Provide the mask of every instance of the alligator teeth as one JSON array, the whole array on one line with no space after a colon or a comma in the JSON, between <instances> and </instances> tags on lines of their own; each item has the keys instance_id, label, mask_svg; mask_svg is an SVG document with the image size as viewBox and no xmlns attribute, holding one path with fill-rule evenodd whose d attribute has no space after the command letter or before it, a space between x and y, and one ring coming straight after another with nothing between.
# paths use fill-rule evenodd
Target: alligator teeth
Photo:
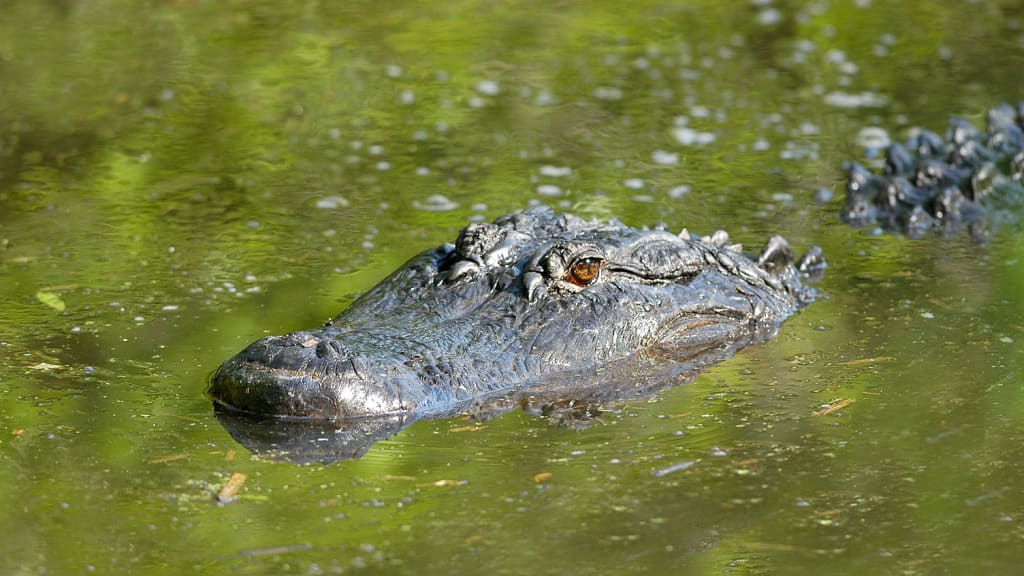
<instances>
[{"instance_id":1,"label":"alligator teeth","mask_svg":"<svg viewBox=\"0 0 1024 576\"><path fill-rule=\"evenodd\" d=\"M479 266L474 262L467 260L460 260L452 265L449 270L448 275L444 281L446 284L450 284L465 276L478 270Z\"/></svg>"},{"instance_id":2,"label":"alligator teeth","mask_svg":"<svg viewBox=\"0 0 1024 576\"><path fill-rule=\"evenodd\" d=\"M729 236L727 232L723 230L717 230L710 236L703 239L704 243L720 247L724 246L729 243Z\"/></svg>"},{"instance_id":3,"label":"alligator teeth","mask_svg":"<svg viewBox=\"0 0 1024 576\"><path fill-rule=\"evenodd\" d=\"M732 252L736 254L742 254L742 250L743 248L741 243L734 243L726 246L725 245L725 249Z\"/></svg>"},{"instance_id":4,"label":"alligator teeth","mask_svg":"<svg viewBox=\"0 0 1024 576\"><path fill-rule=\"evenodd\" d=\"M773 236L767 242L757 258L757 264L762 268L770 272L774 272L785 267L793 262L794 256L792 251L785 239L780 236Z\"/></svg>"},{"instance_id":5,"label":"alligator teeth","mask_svg":"<svg viewBox=\"0 0 1024 576\"><path fill-rule=\"evenodd\" d=\"M813 246L801 256L796 265L803 276L811 278L820 276L827 265L822 249L817 246Z\"/></svg>"},{"instance_id":6,"label":"alligator teeth","mask_svg":"<svg viewBox=\"0 0 1024 576\"><path fill-rule=\"evenodd\" d=\"M684 228L679 232L678 236L680 239L689 241L690 239L691 241L691 236L689 232L686 228Z\"/></svg>"},{"instance_id":7,"label":"alligator teeth","mask_svg":"<svg viewBox=\"0 0 1024 576\"><path fill-rule=\"evenodd\" d=\"M523 273L522 280L527 297L530 302L535 302L544 284L543 277L540 273L531 271Z\"/></svg>"},{"instance_id":8,"label":"alligator teeth","mask_svg":"<svg viewBox=\"0 0 1024 576\"><path fill-rule=\"evenodd\" d=\"M1009 174L1013 182L1020 182L1024 177L1024 150L1014 156L1011 162Z\"/></svg>"}]
</instances>

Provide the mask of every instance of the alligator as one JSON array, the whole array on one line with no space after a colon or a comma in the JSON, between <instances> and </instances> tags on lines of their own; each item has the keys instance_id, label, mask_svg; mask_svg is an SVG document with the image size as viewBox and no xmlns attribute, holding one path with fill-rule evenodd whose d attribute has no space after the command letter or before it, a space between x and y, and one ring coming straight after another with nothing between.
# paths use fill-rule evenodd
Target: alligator
<instances>
[{"instance_id":1,"label":"alligator","mask_svg":"<svg viewBox=\"0 0 1024 576\"><path fill-rule=\"evenodd\" d=\"M965 229L978 241L987 241L998 226L1017 221L1024 195L1024 101L1014 106L1003 104L989 110L986 115L987 125L984 131L978 130L967 120L953 117L944 138L929 130L913 128L905 144L893 143L885 149L882 173L874 173L855 161L846 164L846 204L841 216L844 221L855 226L876 225L882 229L917 238L933 230L946 235L955 235Z\"/></svg>"},{"instance_id":2,"label":"alligator","mask_svg":"<svg viewBox=\"0 0 1024 576\"><path fill-rule=\"evenodd\" d=\"M686 231L671 233L664 225L638 229L615 221L591 221L538 206L503 216L488 224L468 224L455 241L416 256L321 327L258 340L221 365L212 376L208 392L223 423L242 443L296 450L300 444L331 439L328 457L358 458L373 441L388 436L421 418L469 414L483 419L520 406L539 413L566 410L575 413L601 403L645 393L691 378L701 367L728 357L744 346L773 336L783 321L818 295L806 282L819 278L826 264L821 250L814 246L798 259L782 236L773 236L756 256L749 257L721 230L704 237Z\"/></svg>"}]
</instances>

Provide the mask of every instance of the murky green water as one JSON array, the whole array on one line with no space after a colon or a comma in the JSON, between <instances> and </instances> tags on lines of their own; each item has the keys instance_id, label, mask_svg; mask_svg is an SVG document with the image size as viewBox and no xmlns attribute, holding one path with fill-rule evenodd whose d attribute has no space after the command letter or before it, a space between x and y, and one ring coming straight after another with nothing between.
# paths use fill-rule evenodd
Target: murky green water
<instances>
[{"instance_id":1,"label":"murky green water","mask_svg":"<svg viewBox=\"0 0 1024 576\"><path fill-rule=\"evenodd\" d=\"M1014 573L1024 556L1024 239L1010 230L980 248L966 238L910 240L847 229L836 221L839 197L824 205L811 200L816 188L838 188L840 162L862 155L855 138L864 126L883 126L896 138L911 124L941 129L951 113L978 119L986 107L1023 98L1024 32L1015 2L486 3L14 1L0 18L0 569L9 574L146 573L600 574L615 573ZM785 324L780 335L649 401L617 406L587 430L564 429L518 411L480 425L461 419L419 422L356 461L302 467L255 458L219 425L204 394L206 377L219 363L258 336L315 326L417 251L449 240L468 219L488 219L534 202L638 225L660 221L704 233L723 227L751 247L780 232L799 248L820 243L832 263L820 288L828 296ZM247 475L236 503L218 506L211 495L235 473ZM825 415L823 406L852 400L845 408Z\"/></svg>"}]
</instances>

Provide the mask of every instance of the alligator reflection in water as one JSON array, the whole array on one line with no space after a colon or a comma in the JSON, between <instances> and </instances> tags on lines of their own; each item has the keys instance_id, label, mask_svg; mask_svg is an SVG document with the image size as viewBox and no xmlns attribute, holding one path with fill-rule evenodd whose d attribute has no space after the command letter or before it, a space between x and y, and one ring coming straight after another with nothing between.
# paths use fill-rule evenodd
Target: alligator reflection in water
<instances>
[{"instance_id":1,"label":"alligator reflection in water","mask_svg":"<svg viewBox=\"0 0 1024 576\"><path fill-rule=\"evenodd\" d=\"M617 222L597 223L538 207L501 217L492 224L466 226L455 245L445 245L417 256L321 328L261 339L224 363L211 378L210 392L223 423L238 440L257 451L272 450L297 460L328 460L360 457L370 445L421 418L467 413L482 419L522 406L532 412L556 414L566 422L577 422L597 405L641 395L693 378L700 367L727 357L746 344L772 336L781 322L816 296L801 280L821 273L825 261L816 247L797 261L782 237L773 237L755 259L746 258L723 230L706 237L655 229L636 229Z\"/></svg>"},{"instance_id":2,"label":"alligator reflection in water","mask_svg":"<svg viewBox=\"0 0 1024 576\"><path fill-rule=\"evenodd\" d=\"M913 129L905 145L893 144L887 148L884 173L874 174L854 162L847 165L846 205L842 215L843 221L858 226L877 224L886 230L917 237L932 229L948 235L956 234L966 227L976 240L987 241L993 228L1008 222L1019 222L1024 193L1024 102L1014 107L1004 104L988 111L986 131L980 131L964 119L954 118L944 139L935 133L924 129Z\"/></svg>"}]
</instances>

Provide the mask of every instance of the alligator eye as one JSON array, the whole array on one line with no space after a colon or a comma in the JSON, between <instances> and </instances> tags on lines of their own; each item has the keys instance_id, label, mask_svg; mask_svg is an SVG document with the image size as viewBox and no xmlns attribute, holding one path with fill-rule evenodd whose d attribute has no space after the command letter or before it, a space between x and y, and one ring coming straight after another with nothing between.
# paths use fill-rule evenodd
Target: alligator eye
<instances>
[{"instance_id":1,"label":"alligator eye","mask_svg":"<svg viewBox=\"0 0 1024 576\"><path fill-rule=\"evenodd\" d=\"M586 257L575 261L569 268L566 273L565 280L577 286L584 287L589 285L598 279L603 261L603 259L596 257Z\"/></svg>"}]
</instances>

